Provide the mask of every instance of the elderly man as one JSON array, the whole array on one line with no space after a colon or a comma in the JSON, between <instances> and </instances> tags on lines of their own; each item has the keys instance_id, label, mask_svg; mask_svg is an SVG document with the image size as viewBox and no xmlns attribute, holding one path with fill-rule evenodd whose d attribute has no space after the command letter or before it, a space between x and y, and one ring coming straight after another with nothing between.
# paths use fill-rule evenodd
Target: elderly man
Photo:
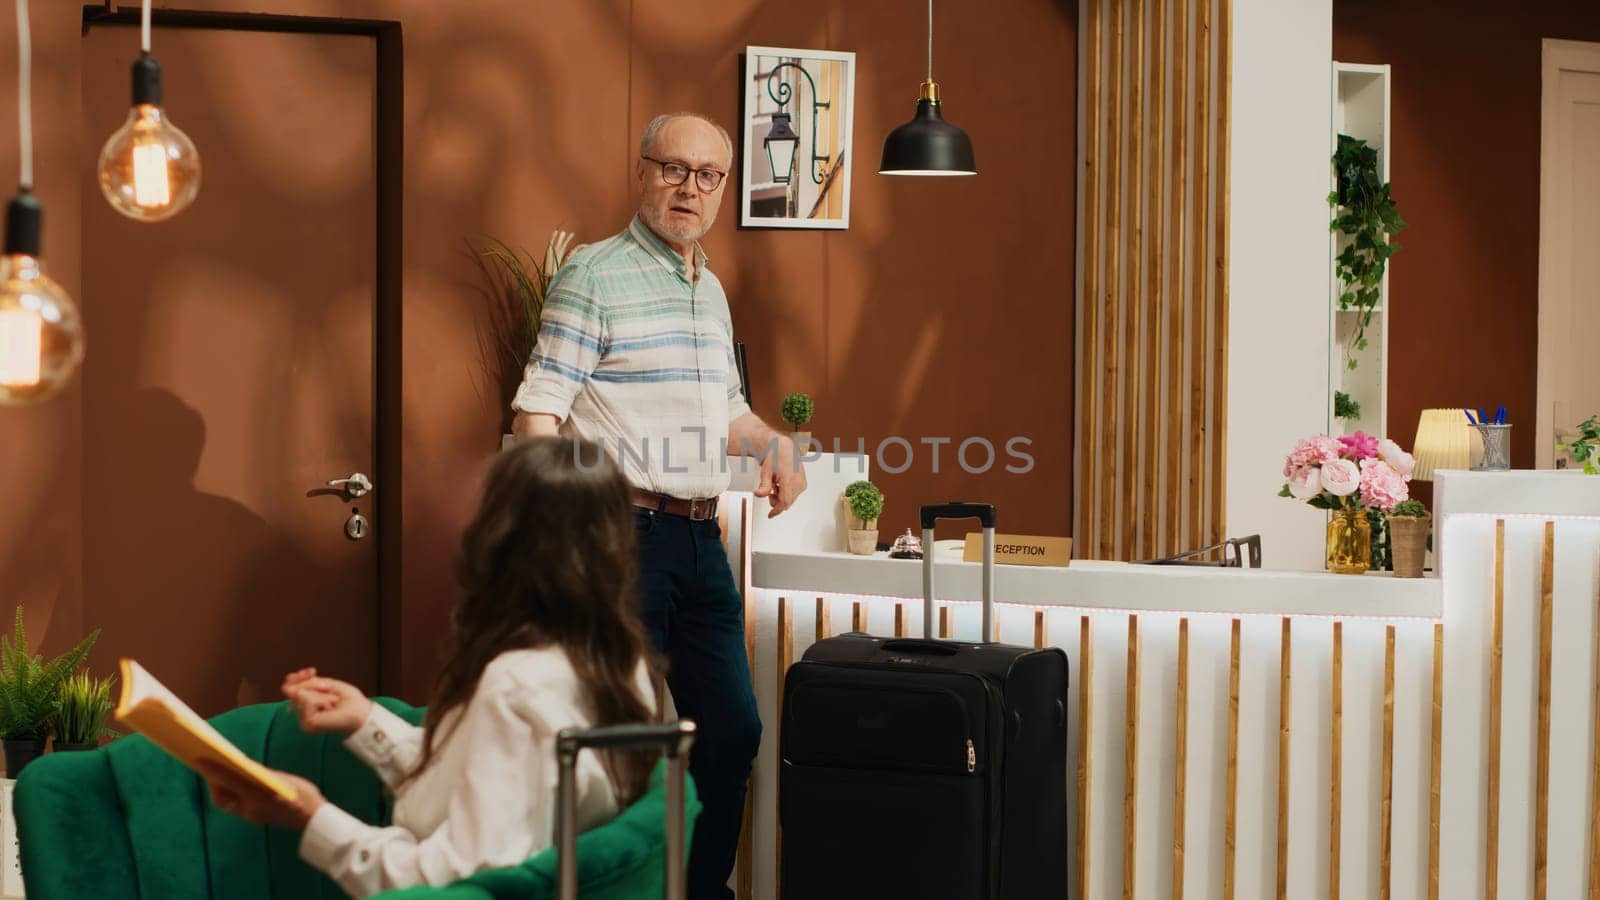
<instances>
[{"instance_id":1,"label":"elderly man","mask_svg":"<svg viewBox=\"0 0 1600 900\"><path fill-rule=\"evenodd\" d=\"M639 212L624 232L578 251L552 281L536 345L515 398L517 435L568 434L599 442L616 456L634 487L635 521L640 547L640 598L643 621L670 664L668 681L677 711L700 725L690 767L704 808L695 827L689 870L690 896L699 900L732 896L726 885L737 852L746 783L762 733L745 650L740 593L731 576L716 516L716 498L730 483L722 451L763 457L758 495L771 497L772 515L786 509L806 487L793 445L754 415L745 402L733 357L732 326L726 297L698 242L716 220L734 150L726 130L700 115L674 114L654 118L642 133L637 168Z\"/></svg>"}]
</instances>

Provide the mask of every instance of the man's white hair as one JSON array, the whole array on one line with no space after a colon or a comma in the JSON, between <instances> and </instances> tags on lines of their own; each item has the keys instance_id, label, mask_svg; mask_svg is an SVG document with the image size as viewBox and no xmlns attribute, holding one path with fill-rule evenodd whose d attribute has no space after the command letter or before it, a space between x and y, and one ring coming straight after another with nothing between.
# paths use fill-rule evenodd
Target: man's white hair
<instances>
[{"instance_id":1,"label":"man's white hair","mask_svg":"<svg viewBox=\"0 0 1600 900\"><path fill-rule=\"evenodd\" d=\"M727 130L719 123L707 116L692 112L674 112L656 116L645 126L640 139L639 150L640 156L648 157L653 155L654 145L662 128L671 121L684 118L698 119L714 127L722 138L729 157L730 167L734 156L732 140Z\"/></svg>"}]
</instances>

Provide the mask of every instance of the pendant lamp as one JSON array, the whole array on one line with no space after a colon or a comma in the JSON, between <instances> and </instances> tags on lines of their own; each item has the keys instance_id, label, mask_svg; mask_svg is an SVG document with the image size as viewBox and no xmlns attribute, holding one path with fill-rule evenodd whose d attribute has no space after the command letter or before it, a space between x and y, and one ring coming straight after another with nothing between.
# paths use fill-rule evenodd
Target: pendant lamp
<instances>
[{"instance_id":1,"label":"pendant lamp","mask_svg":"<svg viewBox=\"0 0 1600 900\"><path fill-rule=\"evenodd\" d=\"M162 69L150 52L151 0L144 0L141 25L142 51L132 66L132 107L125 122L104 144L99 161L99 181L105 198L116 211L137 221L152 222L168 219L191 205L200 187L201 167L199 155L191 139L172 122L163 109Z\"/></svg>"},{"instance_id":2,"label":"pendant lamp","mask_svg":"<svg viewBox=\"0 0 1600 900\"><path fill-rule=\"evenodd\" d=\"M40 257L43 208L33 193L31 113L31 48L27 0L15 0L18 31L20 180L18 193L7 204L3 247L0 251L0 405L24 405L40 402L57 394L77 371L84 355L84 336L78 307L64 289L45 273Z\"/></svg>"},{"instance_id":3,"label":"pendant lamp","mask_svg":"<svg viewBox=\"0 0 1600 900\"><path fill-rule=\"evenodd\" d=\"M932 0L928 1L928 77L922 85L916 112L912 120L894 129L885 140L879 173L889 175L950 176L977 174L971 140L965 132L944 120L941 113L940 90L932 75L933 21Z\"/></svg>"}]
</instances>

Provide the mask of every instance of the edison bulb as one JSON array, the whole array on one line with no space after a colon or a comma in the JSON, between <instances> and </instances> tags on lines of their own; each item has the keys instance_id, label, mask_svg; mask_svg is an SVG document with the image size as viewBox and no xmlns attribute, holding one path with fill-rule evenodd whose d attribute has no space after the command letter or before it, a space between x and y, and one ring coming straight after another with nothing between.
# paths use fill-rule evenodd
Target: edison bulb
<instances>
[{"instance_id":1,"label":"edison bulb","mask_svg":"<svg viewBox=\"0 0 1600 900\"><path fill-rule=\"evenodd\" d=\"M21 405L43 401L59 392L72 379L84 356L85 339L79 309L65 290L45 273L38 257L22 253L10 253L0 256L0 405Z\"/></svg>"},{"instance_id":2,"label":"edison bulb","mask_svg":"<svg viewBox=\"0 0 1600 900\"><path fill-rule=\"evenodd\" d=\"M158 221L171 217L189 206L200 188L201 166L198 153L192 141L166 117L162 108L154 103L140 103L133 106L126 121L106 142L100 155L99 180L104 196L115 210L131 218L143 221Z\"/></svg>"}]
</instances>

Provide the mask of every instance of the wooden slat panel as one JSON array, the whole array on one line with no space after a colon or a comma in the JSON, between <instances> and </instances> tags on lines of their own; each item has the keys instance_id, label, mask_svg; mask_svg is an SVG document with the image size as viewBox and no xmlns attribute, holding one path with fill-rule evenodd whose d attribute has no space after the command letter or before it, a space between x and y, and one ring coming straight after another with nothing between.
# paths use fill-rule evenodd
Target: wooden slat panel
<instances>
[{"instance_id":1,"label":"wooden slat panel","mask_svg":"<svg viewBox=\"0 0 1600 900\"><path fill-rule=\"evenodd\" d=\"M1146 558L1214 542L1225 536L1228 228L1232 0L1188 0L1173 6L1148 0L1088 0L1084 46L1086 55L1083 273L1079 321L1081 333L1077 386L1079 435L1075 527L1081 557L1123 559Z\"/></svg>"},{"instance_id":2,"label":"wooden slat panel","mask_svg":"<svg viewBox=\"0 0 1600 900\"><path fill-rule=\"evenodd\" d=\"M831 621L831 612L830 605L825 597L816 597L815 624L815 640L819 642L833 636Z\"/></svg>"},{"instance_id":3,"label":"wooden slat panel","mask_svg":"<svg viewBox=\"0 0 1600 900\"><path fill-rule=\"evenodd\" d=\"M1443 623L1434 624L1433 643L1433 675L1430 743L1431 743L1429 810L1429 859L1428 894L1429 900L1439 900L1440 833L1442 754L1442 724L1444 669L1443 642ZM1600 697L1600 668L1597 668L1596 687L1598 697ZM1597 731L1597 746L1600 746L1600 731ZM1596 790L1600 792L1600 780L1596 781Z\"/></svg>"},{"instance_id":4,"label":"wooden slat panel","mask_svg":"<svg viewBox=\"0 0 1600 900\"><path fill-rule=\"evenodd\" d=\"M1126 192L1130 220L1126 295L1122 303L1126 324L1126 337L1121 348L1123 363L1120 368L1123 396L1122 412L1116 423L1121 435L1120 489L1118 493L1118 514L1120 521L1120 558L1140 558L1141 551L1135 530L1139 523L1138 508L1140 377L1142 362L1142 258L1141 251L1144 223L1142 196L1144 135L1145 29L1143 0L1131 0L1132 10L1129 70L1130 89L1128 183Z\"/></svg>"},{"instance_id":5,"label":"wooden slat panel","mask_svg":"<svg viewBox=\"0 0 1600 900\"><path fill-rule=\"evenodd\" d=\"M1177 681L1175 696L1176 721L1174 759L1174 832L1172 861L1173 871L1173 900L1183 900L1186 871L1184 857L1187 802L1187 782L1189 650L1189 620L1183 617L1179 622Z\"/></svg>"},{"instance_id":6,"label":"wooden slat panel","mask_svg":"<svg viewBox=\"0 0 1600 900\"><path fill-rule=\"evenodd\" d=\"M1080 302L1082 335L1079 344L1081 349L1076 396L1079 416L1075 503L1075 545L1080 556L1095 556L1099 546L1096 528L1101 479L1090 474L1099 472L1096 461L1099 427L1098 411L1100 402L1098 321L1099 315L1100 175L1101 88L1102 0L1087 0L1087 33L1084 129L1083 238L1083 278Z\"/></svg>"},{"instance_id":7,"label":"wooden slat panel","mask_svg":"<svg viewBox=\"0 0 1600 900\"><path fill-rule=\"evenodd\" d=\"M1078 876L1078 897L1089 898L1089 878L1090 866L1088 833L1091 824L1090 805L1090 781L1092 774L1090 754L1093 720L1093 673L1092 627L1090 618L1086 614L1080 618L1080 638L1078 664L1079 706L1078 730L1077 787L1076 871Z\"/></svg>"},{"instance_id":8,"label":"wooden slat panel","mask_svg":"<svg viewBox=\"0 0 1600 900\"><path fill-rule=\"evenodd\" d=\"M1137 870L1137 816L1140 685L1139 652L1140 648L1138 616L1129 615L1127 622L1128 631L1124 749L1125 753L1123 818L1124 843L1123 864L1123 900L1132 900L1136 896L1135 889Z\"/></svg>"},{"instance_id":9,"label":"wooden slat panel","mask_svg":"<svg viewBox=\"0 0 1600 900\"><path fill-rule=\"evenodd\" d=\"M1330 750L1330 809L1329 900L1339 900L1341 893L1340 884L1341 836L1342 823L1343 667L1343 622L1335 621L1332 626L1331 727Z\"/></svg>"},{"instance_id":10,"label":"wooden slat panel","mask_svg":"<svg viewBox=\"0 0 1600 900\"><path fill-rule=\"evenodd\" d=\"M1223 900L1234 900L1237 849L1238 787L1240 668L1240 619L1232 619L1229 670L1228 717L1228 746L1226 768L1227 787L1224 832Z\"/></svg>"},{"instance_id":11,"label":"wooden slat panel","mask_svg":"<svg viewBox=\"0 0 1600 900\"><path fill-rule=\"evenodd\" d=\"M1166 527L1165 550L1169 553L1184 549L1181 527L1183 472L1197 463L1182 451L1184 325L1188 315L1185 269L1186 208L1188 195L1188 166L1187 129L1189 53L1188 49L1189 7L1187 0L1174 3L1173 105L1172 116L1173 144L1171 154L1173 196L1169 227L1170 282L1167 336L1167 411L1164 423L1167 454L1165 469L1167 485L1163 495L1169 499L1162 514Z\"/></svg>"},{"instance_id":12,"label":"wooden slat panel","mask_svg":"<svg viewBox=\"0 0 1600 900\"><path fill-rule=\"evenodd\" d=\"M854 601L852 611L852 631L862 633L869 633L868 622L868 609L866 605L863 601Z\"/></svg>"},{"instance_id":13,"label":"wooden slat panel","mask_svg":"<svg viewBox=\"0 0 1600 900\"><path fill-rule=\"evenodd\" d=\"M1211 409L1209 432L1212 451L1208 492L1210 515L1210 533L1205 537L1206 543L1226 538L1226 513L1224 481L1227 468L1226 437L1229 291L1229 229L1230 145L1232 0L1218 0L1217 129L1216 213L1215 218L1211 344L1212 362L1211 385L1214 398Z\"/></svg>"},{"instance_id":14,"label":"wooden slat panel","mask_svg":"<svg viewBox=\"0 0 1600 900\"><path fill-rule=\"evenodd\" d=\"M1391 888L1391 866L1393 839L1394 735L1395 661L1395 627L1391 625L1385 629L1385 657L1383 703L1382 760L1382 790L1380 836L1380 900L1389 900Z\"/></svg>"},{"instance_id":15,"label":"wooden slat panel","mask_svg":"<svg viewBox=\"0 0 1600 900\"><path fill-rule=\"evenodd\" d=\"M1139 433L1142 437L1142 497L1136 558L1160 556L1160 510L1158 487L1159 432L1160 368L1159 341L1163 302L1163 191L1166 108L1165 77L1167 3L1152 1L1151 26L1153 30L1149 98L1151 131L1148 151L1147 254L1142 358L1139 421Z\"/></svg>"},{"instance_id":16,"label":"wooden slat panel","mask_svg":"<svg viewBox=\"0 0 1600 900\"><path fill-rule=\"evenodd\" d=\"M1212 130L1210 115L1210 66L1205 63L1209 58L1211 23L1210 0L1197 0L1196 41L1196 82L1194 150L1195 162L1195 193L1193 209L1191 309L1194 317L1190 330L1189 439L1190 465L1187 484L1189 503L1186 528L1186 546L1203 546L1206 542L1204 531L1204 477L1210 463L1205 452L1207 346L1206 341L1207 285L1206 248L1210 178L1210 145Z\"/></svg>"},{"instance_id":17,"label":"wooden slat panel","mask_svg":"<svg viewBox=\"0 0 1600 900\"><path fill-rule=\"evenodd\" d=\"M794 612L788 597L780 597L778 602L777 619L777 658L776 663L778 736L781 743L784 684L787 673L793 662L793 638ZM782 828L781 822L775 826L776 842L774 853L774 867L781 872L782 860ZM781 778L777 795L781 803Z\"/></svg>"},{"instance_id":18,"label":"wooden slat panel","mask_svg":"<svg viewBox=\"0 0 1600 900\"><path fill-rule=\"evenodd\" d=\"M1043 649L1049 646L1047 613L1043 610L1035 610L1033 646L1039 649Z\"/></svg>"},{"instance_id":19,"label":"wooden slat panel","mask_svg":"<svg viewBox=\"0 0 1600 900\"><path fill-rule=\"evenodd\" d=\"M1098 425L1101 441L1101 470L1093 474L1111 494L1100 501L1098 531L1098 558L1117 559L1115 515L1118 486L1116 467L1117 439L1114 412L1120 362L1118 327L1122 304L1119 288L1122 259L1122 208L1125 201L1121 185L1123 60L1126 3L1112 0L1111 19L1110 63L1106 75L1110 85L1108 101L1109 122L1106 161L1107 234L1105 284L1101 305L1104 337L1104 384L1107 414Z\"/></svg>"},{"instance_id":20,"label":"wooden slat panel","mask_svg":"<svg viewBox=\"0 0 1600 900\"><path fill-rule=\"evenodd\" d=\"M1284 617L1281 625L1279 731L1277 814L1276 894L1278 900L1286 900L1288 893L1288 844L1291 711L1291 618Z\"/></svg>"},{"instance_id":21,"label":"wooden slat panel","mask_svg":"<svg viewBox=\"0 0 1600 900\"><path fill-rule=\"evenodd\" d=\"M1486 875L1485 900L1496 900L1498 888L1498 849L1501 737L1501 711L1504 610L1505 525L1504 519L1496 521L1494 544L1494 575L1491 638L1488 727L1488 789L1484 861Z\"/></svg>"},{"instance_id":22,"label":"wooden slat panel","mask_svg":"<svg viewBox=\"0 0 1600 900\"><path fill-rule=\"evenodd\" d=\"M1595 665L1593 690L1594 716L1594 732L1590 750L1593 770L1591 777L1591 793L1589 805L1590 839L1588 874L1588 900L1600 900L1600 627L1596 627L1593 641ZM1597 591L1596 606L1596 623L1600 626L1600 591Z\"/></svg>"},{"instance_id":23,"label":"wooden slat panel","mask_svg":"<svg viewBox=\"0 0 1600 900\"><path fill-rule=\"evenodd\" d=\"M1544 529L1541 571L1541 593L1539 627L1539 648L1535 817L1534 900L1545 900L1547 893L1549 847L1550 759L1553 601L1554 579L1554 521L1546 521Z\"/></svg>"}]
</instances>

